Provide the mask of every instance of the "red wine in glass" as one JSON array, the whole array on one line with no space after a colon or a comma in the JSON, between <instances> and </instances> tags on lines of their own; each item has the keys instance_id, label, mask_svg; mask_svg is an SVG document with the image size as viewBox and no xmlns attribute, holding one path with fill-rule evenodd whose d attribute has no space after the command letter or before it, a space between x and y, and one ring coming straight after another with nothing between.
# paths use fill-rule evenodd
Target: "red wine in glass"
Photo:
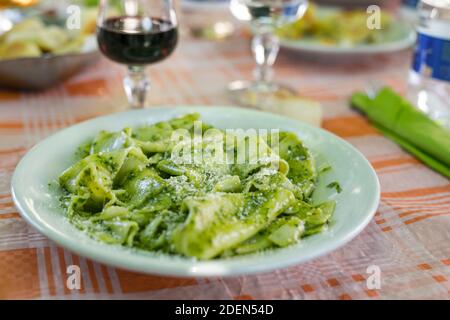
<instances>
[{"instance_id":1,"label":"red wine in glass","mask_svg":"<svg viewBox=\"0 0 450 320\"><path fill-rule=\"evenodd\" d=\"M129 65L143 65L155 63L165 59L174 51L178 41L178 32L171 22L158 18L152 18L135 16L131 17L124 16L108 18L98 30L97 37L100 49L105 56L116 62Z\"/></svg>"},{"instance_id":2,"label":"red wine in glass","mask_svg":"<svg viewBox=\"0 0 450 320\"><path fill-rule=\"evenodd\" d=\"M97 22L97 39L100 51L111 60L128 66L128 72L123 82L125 91L131 108L141 108L145 107L147 93L149 86L145 70L147 65L157 63L167 58L174 51L178 41L178 23L173 0L100 0L99 5L99 10Z\"/></svg>"}]
</instances>

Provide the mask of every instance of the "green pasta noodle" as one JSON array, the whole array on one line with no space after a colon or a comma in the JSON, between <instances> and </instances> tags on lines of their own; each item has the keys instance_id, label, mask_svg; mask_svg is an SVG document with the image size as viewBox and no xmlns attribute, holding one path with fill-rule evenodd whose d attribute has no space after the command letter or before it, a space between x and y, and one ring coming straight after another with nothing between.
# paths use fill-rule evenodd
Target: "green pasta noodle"
<instances>
[{"instance_id":1,"label":"green pasta noodle","mask_svg":"<svg viewBox=\"0 0 450 320\"><path fill-rule=\"evenodd\" d=\"M143 250L190 257L204 260L246 254L293 245L305 237L325 230L336 207L332 200L319 205L312 204L312 195L317 183L317 172L312 155L293 132L279 132L279 142L276 146L274 138L268 139L263 137L226 132L201 123L199 114L189 114L182 117L137 128L126 128L118 132L102 131L88 143L81 146L77 152L78 161L59 175L59 184L62 191L61 204L66 209L67 217L72 224L98 241L114 245L121 245ZM187 152L179 154L178 147L186 148ZM254 142L255 148L245 149ZM178 141L180 136L189 140Z\"/></svg>"}]
</instances>

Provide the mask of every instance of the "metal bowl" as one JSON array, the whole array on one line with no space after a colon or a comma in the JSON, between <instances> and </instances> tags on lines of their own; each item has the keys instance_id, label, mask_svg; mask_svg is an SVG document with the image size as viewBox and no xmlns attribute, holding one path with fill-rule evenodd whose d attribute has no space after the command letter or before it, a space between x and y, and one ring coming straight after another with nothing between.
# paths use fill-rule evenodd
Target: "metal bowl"
<instances>
[{"instance_id":1,"label":"metal bowl","mask_svg":"<svg viewBox=\"0 0 450 320\"><path fill-rule=\"evenodd\" d=\"M30 90L43 90L62 82L80 71L85 67L94 63L99 59L101 55L98 49L95 35L90 35L86 40L79 53L70 53L57 55L49 54L45 54L39 57L28 57L5 59L0 59L0 87L9 89ZM53 24L62 26L65 22L64 16L60 13L51 11L47 12L42 12L32 9L26 11L15 9L9 9L2 12L0 16L3 20L2 22L8 22L9 28L3 29L0 28L0 34L6 32L15 23L19 22L25 18L39 15L45 24Z\"/></svg>"},{"instance_id":2,"label":"metal bowl","mask_svg":"<svg viewBox=\"0 0 450 320\"><path fill-rule=\"evenodd\" d=\"M85 67L90 65L97 61L101 56L95 45L80 53L57 55L46 55L39 57L10 59L4 60L0 60L0 87L12 89L29 90L41 90L46 89L58 83L60 83L79 72Z\"/></svg>"}]
</instances>

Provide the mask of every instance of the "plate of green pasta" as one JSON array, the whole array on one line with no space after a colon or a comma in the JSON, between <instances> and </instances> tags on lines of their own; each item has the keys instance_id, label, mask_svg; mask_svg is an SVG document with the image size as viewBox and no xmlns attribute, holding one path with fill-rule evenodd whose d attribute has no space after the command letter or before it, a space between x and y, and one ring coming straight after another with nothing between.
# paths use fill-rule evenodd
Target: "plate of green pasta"
<instances>
[{"instance_id":1,"label":"plate of green pasta","mask_svg":"<svg viewBox=\"0 0 450 320\"><path fill-rule=\"evenodd\" d=\"M285 117L253 110L228 107L163 107L108 115L84 122L58 132L33 147L19 162L12 179L12 193L15 204L26 221L54 242L78 254L109 265L144 273L190 277L213 276L234 276L268 271L304 262L328 253L344 245L362 231L372 218L378 206L380 191L378 179L369 162L351 145L328 132Z\"/></svg>"}]
</instances>

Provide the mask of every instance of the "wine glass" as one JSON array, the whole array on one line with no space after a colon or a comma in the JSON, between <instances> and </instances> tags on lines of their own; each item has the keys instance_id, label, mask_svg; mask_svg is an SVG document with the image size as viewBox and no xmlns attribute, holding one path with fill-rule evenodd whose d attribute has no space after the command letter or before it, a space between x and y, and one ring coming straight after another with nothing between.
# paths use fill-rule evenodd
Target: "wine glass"
<instances>
[{"instance_id":1,"label":"wine glass","mask_svg":"<svg viewBox=\"0 0 450 320\"><path fill-rule=\"evenodd\" d=\"M236 81L229 84L228 89L231 98L237 103L244 106L264 108L266 104L270 104L273 98L287 96L295 94L295 90L281 84L276 83L272 81L273 71L273 64L275 63L279 50L279 40L275 32L279 28L284 25L291 23L302 17L306 10L308 5L308 0L231 0L230 7L232 14L240 21L250 22L253 34L252 46L252 50L257 66L254 72L254 81Z\"/></svg>"},{"instance_id":2,"label":"wine glass","mask_svg":"<svg viewBox=\"0 0 450 320\"><path fill-rule=\"evenodd\" d=\"M149 84L145 72L146 65L159 62L167 58L174 50L178 41L178 24L172 0L101 0L97 25L97 40L101 51L105 56L114 61L128 66L128 73L123 82L125 90L131 108L144 108Z\"/></svg>"}]
</instances>

